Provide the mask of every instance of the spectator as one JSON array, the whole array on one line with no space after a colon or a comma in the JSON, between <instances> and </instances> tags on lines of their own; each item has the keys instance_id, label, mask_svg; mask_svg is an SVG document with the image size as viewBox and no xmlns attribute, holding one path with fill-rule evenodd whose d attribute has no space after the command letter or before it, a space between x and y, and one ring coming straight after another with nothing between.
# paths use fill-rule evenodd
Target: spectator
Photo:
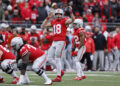
<instances>
[{"instance_id":1,"label":"spectator","mask_svg":"<svg viewBox=\"0 0 120 86\"><path fill-rule=\"evenodd\" d=\"M106 40L104 36L104 34L103 36L100 32L100 30L97 26L94 30L95 33L94 34L92 37L94 41L95 45L95 51L93 61L93 70L97 70L97 61L99 57L100 70L103 71L104 69L104 49L106 49L107 45L106 44Z\"/></svg>"},{"instance_id":2,"label":"spectator","mask_svg":"<svg viewBox=\"0 0 120 86\"><path fill-rule=\"evenodd\" d=\"M93 26L95 27L97 27L95 26L100 27L100 20L98 12L97 14L96 12L95 16L92 21Z\"/></svg>"},{"instance_id":3,"label":"spectator","mask_svg":"<svg viewBox=\"0 0 120 86\"><path fill-rule=\"evenodd\" d=\"M47 12L48 15L52 9L50 5L51 5L51 2L49 0L45 0L45 8Z\"/></svg>"},{"instance_id":4,"label":"spectator","mask_svg":"<svg viewBox=\"0 0 120 86\"><path fill-rule=\"evenodd\" d=\"M117 22L120 22L120 0L118 0L117 5L117 20L118 18Z\"/></svg>"},{"instance_id":5,"label":"spectator","mask_svg":"<svg viewBox=\"0 0 120 86\"><path fill-rule=\"evenodd\" d=\"M102 11L102 15L106 16L106 17L108 20L111 15L111 7L109 6L109 2L106 0L104 3Z\"/></svg>"},{"instance_id":6,"label":"spectator","mask_svg":"<svg viewBox=\"0 0 120 86\"><path fill-rule=\"evenodd\" d=\"M90 23L91 24L94 16L93 15L91 10L89 9L88 8L86 16L88 23Z\"/></svg>"},{"instance_id":7,"label":"spectator","mask_svg":"<svg viewBox=\"0 0 120 86\"><path fill-rule=\"evenodd\" d=\"M111 0L110 3L111 11L111 15L115 17L117 17L117 5L116 0Z\"/></svg>"},{"instance_id":8,"label":"spectator","mask_svg":"<svg viewBox=\"0 0 120 86\"><path fill-rule=\"evenodd\" d=\"M43 21L47 16L48 15L46 10L43 6L43 2L41 1L37 9L39 17L37 18L37 22L40 23L42 22L40 21Z\"/></svg>"},{"instance_id":9,"label":"spectator","mask_svg":"<svg viewBox=\"0 0 120 86\"><path fill-rule=\"evenodd\" d=\"M2 0L0 0L0 21L3 21L4 19L4 11L3 7Z\"/></svg>"},{"instance_id":10,"label":"spectator","mask_svg":"<svg viewBox=\"0 0 120 86\"><path fill-rule=\"evenodd\" d=\"M10 14L9 14L8 10L5 10L4 13L5 21L9 21L11 18Z\"/></svg>"},{"instance_id":11,"label":"spectator","mask_svg":"<svg viewBox=\"0 0 120 86\"><path fill-rule=\"evenodd\" d=\"M22 20L19 14L19 10L18 9L14 9L13 11L13 15L11 16L11 20L12 24L21 24L21 20Z\"/></svg>"},{"instance_id":12,"label":"spectator","mask_svg":"<svg viewBox=\"0 0 120 86\"><path fill-rule=\"evenodd\" d=\"M37 0L29 0L29 2L28 2L31 9L33 6L35 7L38 7L39 3L39 1Z\"/></svg>"},{"instance_id":13,"label":"spectator","mask_svg":"<svg viewBox=\"0 0 120 86\"><path fill-rule=\"evenodd\" d=\"M103 15L100 20L100 24L103 25L107 25L107 21L106 16Z\"/></svg>"},{"instance_id":14,"label":"spectator","mask_svg":"<svg viewBox=\"0 0 120 86\"><path fill-rule=\"evenodd\" d=\"M31 14L31 9L29 7L28 3L25 3L25 6L21 9L21 13L22 19L28 22L30 22Z\"/></svg>"},{"instance_id":15,"label":"spectator","mask_svg":"<svg viewBox=\"0 0 120 86\"><path fill-rule=\"evenodd\" d=\"M83 9L85 5L83 5L83 0L73 0L73 12L75 13L77 11L81 14L79 15L83 15Z\"/></svg>"},{"instance_id":16,"label":"spectator","mask_svg":"<svg viewBox=\"0 0 120 86\"><path fill-rule=\"evenodd\" d=\"M83 18L81 17L79 12L75 12L75 18L78 19L78 18L81 19Z\"/></svg>"},{"instance_id":17,"label":"spectator","mask_svg":"<svg viewBox=\"0 0 120 86\"><path fill-rule=\"evenodd\" d=\"M35 7L35 6L32 7L31 16L31 20L33 24L36 24L37 23L38 13L36 8Z\"/></svg>"},{"instance_id":18,"label":"spectator","mask_svg":"<svg viewBox=\"0 0 120 86\"><path fill-rule=\"evenodd\" d=\"M110 31L114 30L113 24L114 26L116 23L116 18L113 16L111 16L108 20L108 24L107 24L109 32Z\"/></svg>"},{"instance_id":19,"label":"spectator","mask_svg":"<svg viewBox=\"0 0 120 86\"><path fill-rule=\"evenodd\" d=\"M98 2L96 1L95 5L92 10L93 15L96 15L94 14L98 13L100 17L101 13L101 10Z\"/></svg>"}]
</instances>

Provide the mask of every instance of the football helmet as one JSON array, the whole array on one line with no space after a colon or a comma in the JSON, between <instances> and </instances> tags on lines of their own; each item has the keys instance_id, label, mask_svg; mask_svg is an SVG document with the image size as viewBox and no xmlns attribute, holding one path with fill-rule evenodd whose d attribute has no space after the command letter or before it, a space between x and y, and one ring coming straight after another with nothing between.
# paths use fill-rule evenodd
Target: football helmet
<instances>
[{"instance_id":1,"label":"football helmet","mask_svg":"<svg viewBox=\"0 0 120 86\"><path fill-rule=\"evenodd\" d=\"M21 37L16 37L11 40L11 45L15 50L19 50L20 48L24 43Z\"/></svg>"},{"instance_id":2,"label":"football helmet","mask_svg":"<svg viewBox=\"0 0 120 86\"><path fill-rule=\"evenodd\" d=\"M58 14L62 14L63 17L64 13L62 9L59 8L55 10L54 15Z\"/></svg>"},{"instance_id":3,"label":"football helmet","mask_svg":"<svg viewBox=\"0 0 120 86\"><path fill-rule=\"evenodd\" d=\"M74 26L78 28L82 28L83 26L83 20L81 19L75 19L73 23L73 27Z\"/></svg>"}]
</instances>

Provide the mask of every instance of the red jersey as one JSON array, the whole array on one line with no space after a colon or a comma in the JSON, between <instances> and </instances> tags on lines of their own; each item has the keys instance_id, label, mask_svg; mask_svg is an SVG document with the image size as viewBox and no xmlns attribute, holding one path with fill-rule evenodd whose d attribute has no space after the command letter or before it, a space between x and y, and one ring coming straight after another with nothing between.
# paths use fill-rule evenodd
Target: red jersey
<instances>
[{"instance_id":1,"label":"red jersey","mask_svg":"<svg viewBox=\"0 0 120 86\"><path fill-rule=\"evenodd\" d=\"M117 45L118 50L120 50L120 33L117 33L114 38L114 43L116 47Z\"/></svg>"},{"instance_id":2,"label":"red jersey","mask_svg":"<svg viewBox=\"0 0 120 86\"><path fill-rule=\"evenodd\" d=\"M65 24L65 22L67 18L63 18L60 20L55 19L51 20L51 23L53 27L53 35L54 33L53 41L65 41L66 39L66 34L67 28Z\"/></svg>"},{"instance_id":3,"label":"red jersey","mask_svg":"<svg viewBox=\"0 0 120 86\"><path fill-rule=\"evenodd\" d=\"M44 50L48 50L52 43L53 37L52 35L45 35L44 39L42 36L41 39L41 49Z\"/></svg>"},{"instance_id":4,"label":"red jersey","mask_svg":"<svg viewBox=\"0 0 120 86\"><path fill-rule=\"evenodd\" d=\"M29 38L29 40L35 39L34 40L39 42L39 34L35 33L32 34L33 33L28 34Z\"/></svg>"},{"instance_id":5,"label":"red jersey","mask_svg":"<svg viewBox=\"0 0 120 86\"><path fill-rule=\"evenodd\" d=\"M44 54L44 52L40 49L28 44L25 44L20 50L19 54L21 58L29 52L30 52L29 61L33 62L35 60Z\"/></svg>"},{"instance_id":6,"label":"red jersey","mask_svg":"<svg viewBox=\"0 0 120 86\"><path fill-rule=\"evenodd\" d=\"M78 47L80 43L80 39L79 32L84 32L84 28L81 28L77 29L75 32L75 29L72 35L73 35L73 40L71 41L75 41L75 47Z\"/></svg>"},{"instance_id":7,"label":"red jersey","mask_svg":"<svg viewBox=\"0 0 120 86\"><path fill-rule=\"evenodd\" d=\"M95 50L95 46L94 41L90 36L86 41L85 43L86 49L86 53L90 53L94 54Z\"/></svg>"},{"instance_id":8,"label":"red jersey","mask_svg":"<svg viewBox=\"0 0 120 86\"><path fill-rule=\"evenodd\" d=\"M0 46L0 51L4 52L3 53L0 59L0 61L2 61L6 59L10 59L14 60L15 58L15 56L7 49L1 45Z\"/></svg>"}]
</instances>

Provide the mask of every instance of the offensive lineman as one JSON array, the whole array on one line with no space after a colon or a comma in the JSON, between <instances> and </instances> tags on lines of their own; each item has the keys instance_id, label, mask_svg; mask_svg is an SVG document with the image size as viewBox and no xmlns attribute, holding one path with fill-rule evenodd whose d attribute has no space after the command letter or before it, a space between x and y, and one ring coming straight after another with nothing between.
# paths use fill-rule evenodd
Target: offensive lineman
<instances>
[{"instance_id":1,"label":"offensive lineman","mask_svg":"<svg viewBox=\"0 0 120 86\"><path fill-rule=\"evenodd\" d=\"M41 69L41 68L44 64L46 61L47 57L45 53L41 50L40 49L28 44L24 44L23 40L21 39L23 38L17 37L16 37L12 39L11 44L12 48L17 51L20 59L21 59L23 60L19 63L19 67L18 67L21 71L20 79L17 84L20 85L24 84L28 84L29 82L29 81L26 74L26 68L29 63L33 63L32 68L35 73L42 77L45 81L45 83L43 84L50 85L52 84L52 80L47 77L44 71L44 70Z\"/></svg>"},{"instance_id":2,"label":"offensive lineman","mask_svg":"<svg viewBox=\"0 0 120 86\"><path fill-rule=\"evenodd\" d=\"M15 60L15 56L11 53L13 52L11 52L7 49L1 45L0 46L0 62L2 70L6 73L12 75L12 76L14 80L10 83L12 84L16 84L18 82L19 78L16 74L13 68L12 64L14 64ZM1 79L0 79L1 82L3 80Z\"/></svg>"},{"instance_id":3,"label":"offensive lineman","mask_svg":"<svg viewBox=\"0 0 120 86\"><path fill-rule=\"evenodd\" d=\"M83 72L80 64L80 60L81 60L84 53L85 53L86 47L84 46L85 42L84 44L85 40L85 32L83 27L82 29L83 25L83 20L81 19L75 19L75 21L73 23L74 30L73 35L73 39L74 39L73 43L73 47L72 52L73 50L72 54L73 53L75 63L77 72L77 77L72 80L81 80L86 78L86 77Z\"/></svg>"},{"instance_id":4,"label":"offensive lineman","mask_svg":"<svg viewBox=\"0 0 120 86\"><path fill-rule=\"evenodd\" d=\"M65 43L66 37L66 33L68 25L72 23L73 22L75 18L72 12L72 7L69 7L70 14L71 18L63 18L64 13L62 9L59 8L54 11L55 19L52 19L49 23L48 20L53 16L53 12L51 12L48 16L43 22L42 27L45 28L49 27L53 27L53 33L54 35L52 45L48 51L48 59L51 58L55 57L56 65L57 73L57 77L52 81L55 82L61 82L62 78L61 80L61 77L64 73L61 72L62 68L61 61L62 51L63 53L66 44Z\"/></svg>"}]
</instances>

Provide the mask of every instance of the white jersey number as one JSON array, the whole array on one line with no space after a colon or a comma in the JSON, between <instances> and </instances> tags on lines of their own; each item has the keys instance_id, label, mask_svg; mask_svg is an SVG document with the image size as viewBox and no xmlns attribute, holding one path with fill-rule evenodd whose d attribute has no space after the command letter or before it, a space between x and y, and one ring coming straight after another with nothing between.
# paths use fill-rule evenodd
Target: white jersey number
<instances>
[{"instance_id":1,"label":"white jersey number","mask_svg":"<svg viewBox=\"0 0 120 86\"><path fill-rule=\"evenodd\" d=\"M54 32L54 34L60 34L61 32L61 24L58 24L53 26Z\"/></svg>"},{"instance_id":2,"label":"white jersey number","mask_svg":"<svg viewBox=\"0 0 120 86\"><path fill-rule=\"evenodd\" d=\"M27 47L30 49L31 48L35 50L38 49L33 46L28 44L27 43Z\"/></svg>"}]
</instances>

